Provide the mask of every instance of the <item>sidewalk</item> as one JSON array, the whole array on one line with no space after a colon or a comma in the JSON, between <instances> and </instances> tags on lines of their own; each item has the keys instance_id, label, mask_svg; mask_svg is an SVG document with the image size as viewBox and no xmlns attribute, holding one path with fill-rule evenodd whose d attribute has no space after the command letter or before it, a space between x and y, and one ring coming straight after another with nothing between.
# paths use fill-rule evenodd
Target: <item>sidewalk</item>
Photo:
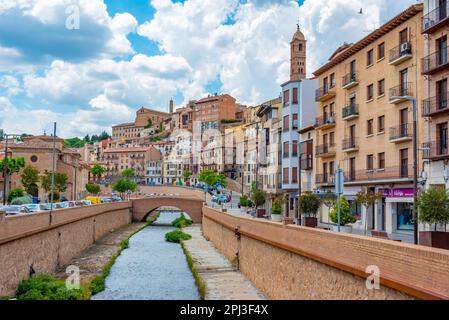
<instances>
[{"instance_id":1,"label":"sidewalk","mask_svg":"<svg viewBox=\"0 0 449 320\"><path fill-rule=\"evenodd\" d=\"M193 259L200 276L206 285L206 291L205 300L265 300L266 298L263 293L252 284L241 272L236 270L225 256L224 256L214 247L212 243L203 237L200 225L194 225L189 227L184 228L183 231L191 235L192 239L184 242L185 247L189 252Z\"/></svg>"}]
</instances>

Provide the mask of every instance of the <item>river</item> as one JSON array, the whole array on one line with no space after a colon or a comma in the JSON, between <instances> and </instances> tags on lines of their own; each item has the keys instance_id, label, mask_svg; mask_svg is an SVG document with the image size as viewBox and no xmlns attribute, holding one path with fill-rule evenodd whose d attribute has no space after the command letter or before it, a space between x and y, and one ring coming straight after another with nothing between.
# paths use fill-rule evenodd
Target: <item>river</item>
<instances>
[{"instance_id":1,"label":"river","mask_svg":"<svg viewBox=\"0 0 449 320\"><path fill-rule=\"evenodd\" d=\"M109 275L106 279L106 289L90 299L95 300L199 300L200 296L195 281L189 268L184 254L180 245L165 241L165 233L176 229L168 225L180 214L164 211L153 225L145 228L130 238L128 249L123 250L110 271Z\"/></svg>"}]
</instances>

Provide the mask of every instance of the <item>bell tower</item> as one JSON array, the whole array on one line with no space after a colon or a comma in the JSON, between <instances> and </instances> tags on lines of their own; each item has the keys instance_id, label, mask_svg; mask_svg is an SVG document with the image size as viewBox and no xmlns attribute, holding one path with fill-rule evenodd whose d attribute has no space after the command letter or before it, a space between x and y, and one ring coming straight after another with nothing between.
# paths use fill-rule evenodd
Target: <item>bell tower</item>
<instances>
[{"instance_id":1,"label":"bell tower","mask_svg":"<svg viewBox=\"0 0 449 320\"><path fill-rule=\"evenodd\" d=\"M306 79L306 42L305 38L303 34L300 30L299 23L297 26L297 30L295 33L291 42L291 58L290 81L294 81Z\"/></svg>"}]
</instances>

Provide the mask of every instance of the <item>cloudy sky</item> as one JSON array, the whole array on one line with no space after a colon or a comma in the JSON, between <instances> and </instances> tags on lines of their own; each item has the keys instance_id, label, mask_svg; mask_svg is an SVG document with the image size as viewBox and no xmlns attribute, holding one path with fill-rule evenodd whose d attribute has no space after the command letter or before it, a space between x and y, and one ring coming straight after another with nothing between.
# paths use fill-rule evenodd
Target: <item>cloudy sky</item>
<instances>
[{"instance_id":1,"label":"cloudy sky","mask_svg":"<svg viewBox=\"0 0 449 320\"><path fill-rule=\"evenodd\" d=\"M0 0L0 127L8 132L40 134L45 130L49 133L53 120L58 122L60 136L67 137L98 133L105 129L109 131L111 125L132 120L136 109L142 106L167 111L170 97L174 97L176 106L181 106L189 100L199 98L208 93L222 92L231 93L240 103L252 105L277 96L280 91L279 85L289 78L289 44L299 18L301 27L308 40L308 69L310 73L327 60L331 53L344 42L356 41L416 1L410 0L207 0ZM79 11L79 29L75 23Z\"/></svg>"}]
</instances>

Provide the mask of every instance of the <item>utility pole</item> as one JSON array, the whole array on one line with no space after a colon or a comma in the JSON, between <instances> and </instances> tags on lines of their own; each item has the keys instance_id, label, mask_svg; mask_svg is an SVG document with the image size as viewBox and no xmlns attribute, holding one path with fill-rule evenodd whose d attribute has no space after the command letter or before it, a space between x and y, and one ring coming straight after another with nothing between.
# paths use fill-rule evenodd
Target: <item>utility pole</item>
<instances>
[{"instance_id":1,"label":"utility pole","mask_svg":"<svg viewBox=\"0 0 449 320\"><path fill-rule=\"evenodd\" d=\"M13 134L9 134L3 133L3 137L5 141L4 157L3 176L3 204L5 207L7 196L9 183L8 162L8 140L11 138L19 138L20 136L21 135Z\"/></svg>"},{"instance_id":2,"label":"utility pole","mask_svg":"<svg viewBox=\"0 0 449 320\"><path fill-rule=\"evenodd\" d=\"M54 122L53 139L53 146L52 163L52 167L51 184L50 207L49 222L51 225L52 221L53 204L54 198L54 191L55 179L56 153L56 122Z\"/></svg>"}]
</instances>

